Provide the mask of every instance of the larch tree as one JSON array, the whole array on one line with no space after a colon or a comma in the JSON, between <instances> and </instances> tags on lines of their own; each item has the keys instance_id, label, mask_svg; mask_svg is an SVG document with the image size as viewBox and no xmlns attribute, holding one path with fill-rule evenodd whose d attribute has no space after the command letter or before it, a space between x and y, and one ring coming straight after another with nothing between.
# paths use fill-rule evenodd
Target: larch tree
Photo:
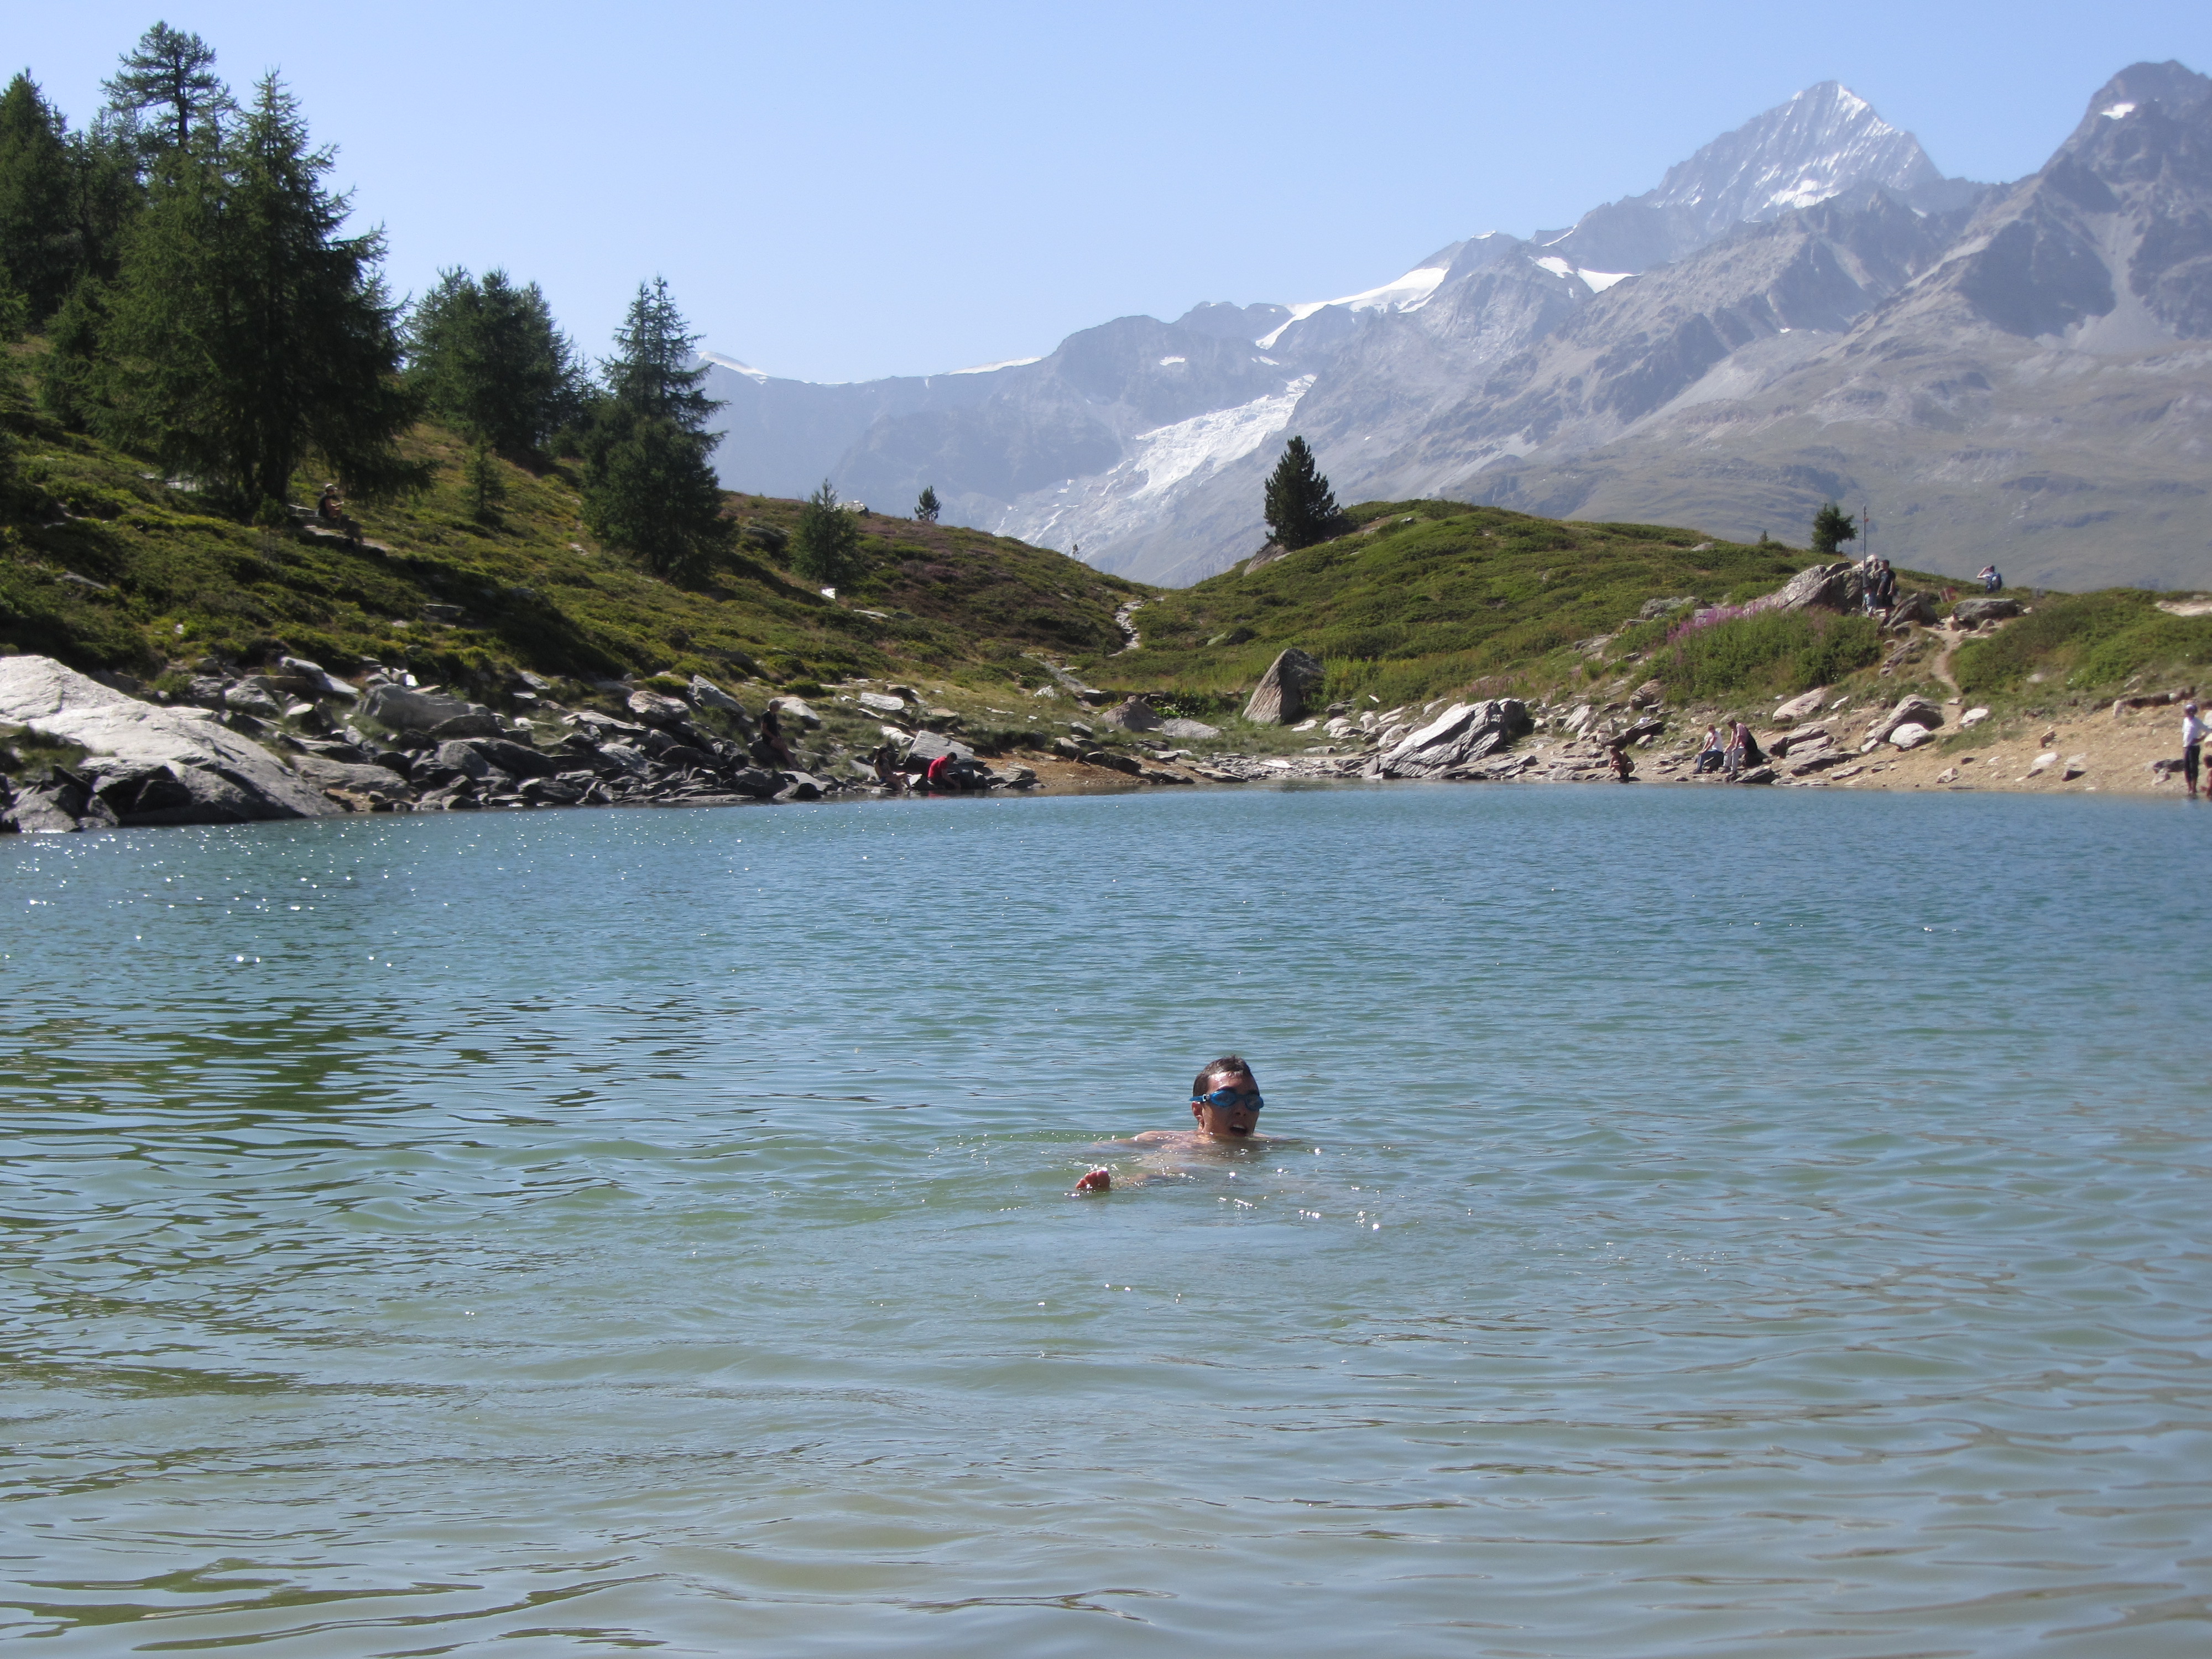
<instances>
[{"instance_id":1,"label":"larch tree","mask_svg":"<svg viewBox=\"0 0 2212 1659\"><path fill-rule=\"evenodd\" d=\"M1834 561L1842 544L1857 538L1859 532L1854 518L1844 511L1837 501L1831 500L1816 511L1812 521L1810 538L1812 551L1825 561Z\"/></svg>"},{"instance_id":2,"label":"larch tree","mask_svg":"<svg viewBox=\"0 0 2212 1659\"><path fill-rule=\"evenodd\" d=\"M1336 532L1339 517L1338 505L1327 479L1321 474L1311 450L1302 436L1291 436L1266 487L1263 514L1272 538L1286 550L1297 550L1316 543Z\"/></svg>"},{"instance_id":3,"label":"larch tree","mask_svg":"<svg viewBox=\"0 0 2212 1659\"><path fill-rule=\"evenodd\" d=\"M832 586L849 582L860 572L860 530L854 514L841 502L832 483L827 479L805 501L792 544L792 568L807 580Z\"/></svg>"},{"instance_id":4,"label":"larch tree","mask_svg":"<svg viewBox=\"0 0 2212 1659\"><path fill-rule=\"evenodd\" d=\"M934 524L938 521L941 510L941 504L933 485L925 485L918 500L914 517L920 522Z\"/></svg>"},{"instance_id":5,"label":"larch tree","mask_svg":"<svg viewBox=\"0 0 2212 1659\"><path fill-rule=\"evenodd\" d=\"M10 286L22 295L29 325L35 327L60 307L78 273L82 252L72 210L71 162L64 122L27 75L18 73L0 94L0 286Z\"/></svg>"},{"instance_id":6,"label":"larch tree","mask_svg":"<svg viewBox=\"0 0 2212 1659\"><path fill-rule=\"evenodd\" d=\"M214 72L216 54L198 34L173 30L158 21L122 58L118 74L102 83L112 110L135 118L152 115L155 118L141 130L149 149L185 149L198 128L236 110L235 102L225 84Z\"/></svg>"},{"instance_id":7,"label":"larch tree","mask_svg":"<svg viewBox=\"0 0 2212 1659\"><path fill-rule=\"evenodd\" d=\"M606 543L632 554L657 574L681 580L700 580L733 539L734 525L722 514L722 491L709 459L721 436L705 428L720 404L701 390L706 370L694 365L696 341L669 295L664 278L641 284L616 337L617 353L601 365L606 394L598 403L585 443L585 507L587 524Z\"/></svg>"},{"instance_id":8,"label":"larch tree","mask_svg":"<svg viewBox=\"0 0 2212 1659\"><path fill-rule=\"evenodd\" d=\"M522 459L542 450L554 434L576 419L583 405L582 381L574 348L557 326L538 284L516 285L503 270L493 270L479 281L464 269L441 271L439 283L416 308L408 330L409 380L422 391L428 408L471 437L510 458Z\"/></svg>"},{"instance_id":9,"label":"larch tree","mask_svg":"<svg viewBox=\"0 0 2212 1659\"><path fill-rule=\"evenodd\" d=\"M213 485L242 508L272 521L281 517L294 472L312 456L337 474L350 494L369 495L420 482L420 469L402 460L396 441L416 416L417 403L400 381L398 312L380 286L381 233L342 235L350 203L323 185L333 155L312 147L297 102L272 75L258 83L253 105L226 131L205 125L165 158L129 235L101 331L94 425Z\"/></svg>"}]
</instances>

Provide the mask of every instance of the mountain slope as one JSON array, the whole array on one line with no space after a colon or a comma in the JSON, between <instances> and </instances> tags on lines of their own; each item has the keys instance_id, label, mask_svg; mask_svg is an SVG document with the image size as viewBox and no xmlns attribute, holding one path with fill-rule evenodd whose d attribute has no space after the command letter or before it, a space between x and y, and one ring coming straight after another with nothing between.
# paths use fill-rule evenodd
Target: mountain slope
<instances>
[{"instance_id":1,"label":"mountain slope","mask_svg":"<svg viewBox=\"0 0 2212 1659\"><path fill-rule=\"evenodd\" d=\"M1936 261L1805 360L1757 385L1711 387L1716 395L1682 403L1619 440L1486 471L1478 460L1447 483L1453 492L1543 512L1678 514L1734 534L1796 520L1824 495L1869 500L1901 554L1956 568L1996 558L2017 581L2197 584L2212 569L2206 498L2212 487L2212 81L2169 63L2131 67L2098 91L2080 125L2039 173L1983 205Z\"/></svg>"},{"instance_id":2,"label":"mountain slope","mask_svg":"<svg viewBox=\"0 0 2212 1659\"><path fill-rule=\"evenodd\" d=\"M956 519L1072 550L1104 568L1158 582L1189 583L1229 566L1260 544L1261 484L1288 431L1306 435L1343 498L1448 495L1553 514L1701 523L1739 537L1796 526L1829 496L1867 503L1916 558L1967 569L1994 558L2023 580L2188 581L2208 555L2201 531L2212 378L2201 343L2212 330L2212 82L2173 64L2134 65L2101 89L2074 132L2036 176L2002 189L1942 178L1917 142L1836 82L1813 87L1673 167L1656 188L1528 240L1496 234L1448 245L1389 283L1328 302L1199 306L1172 324L1133 317L1073 336L1048 357L969 374L825 388L718 370L733 433L719 461L729 483L761 476L794 493L824 477L894 510L928 483Z\"/></svg>"},{"instance_id":3,"label":"mountain slope","mask_svg":"<svg viewBox=\"0 0 2212 1659\"><path fill-rule=\"evenodd\" d=\"M926 483L936 489L951 519L1085 552L1107 568L1178 581L1218 568L1249 550L1259 531L1255 480L1272 462L1272 441L1320 405L1387 414L1395 448L1415 416L1462 400L1468 381L1560 325L1578 304L1653 262L1714 240L1736 220L1873 183L1923 191L1943 183L1917 143L1830 82L1808 90L1672 168L1658 190L1600 214L1656 214L1680 226L1650 258L1602 248L1589 222L1543 246L1495 234L1449 244L1395 279L1355 295L1299 304L1200 304L1171 324L1131 317L1072 336L1048 357L953 374L825 387L780 380L714 358L708 389L728 402L718 465L728 486L781 494L803 494L826 475L847 494L896 511Z\"/></svg>"}]
</instances>

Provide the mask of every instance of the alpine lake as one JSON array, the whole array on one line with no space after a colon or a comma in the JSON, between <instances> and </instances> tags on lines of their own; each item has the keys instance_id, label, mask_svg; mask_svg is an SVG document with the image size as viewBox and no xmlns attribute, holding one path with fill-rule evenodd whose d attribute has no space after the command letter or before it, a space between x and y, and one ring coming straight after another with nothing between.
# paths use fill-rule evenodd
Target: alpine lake
<instances>
[{"instance_id":1,"label":"alpine lake","mask_svg":"<svg viewBox=\"0 0 2212 1659\"><path fill-rule=\"evenodd\" d=\"M713 810L426 815L0 841L0 1632L61 1656L243 1650L263 1655L1304 1655L2195 1659L2212 1649L2212 808L2166 800L1389 785ZM1192 1073L1229 1050L1249 1055L1266 1096L1261 1142L1180 1151L1099 1142L1187 1122ZM1067 1195L1100 1163L1115 1190Z\"/></svg>"}]
</instances>

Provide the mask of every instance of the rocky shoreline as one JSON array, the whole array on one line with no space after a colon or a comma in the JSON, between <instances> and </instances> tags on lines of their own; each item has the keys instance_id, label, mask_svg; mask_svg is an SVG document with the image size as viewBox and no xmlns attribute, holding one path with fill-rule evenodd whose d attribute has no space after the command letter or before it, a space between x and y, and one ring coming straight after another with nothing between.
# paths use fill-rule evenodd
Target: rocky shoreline
<instances>
[{"instance_id":1,"label":"rocky shoreline","mask_svg":"<svg viewBox=\"0 0 2212 1659\"><path fill-rule=\"evenodd\" d=\"M42 656L0 657L0 724L21 728L14 742L65 756L32 764L0 743L0 831L52 832L115 826L229 823L369 812L503 810L588 805L720 806L919 793L1091 793L1170 787L1312 781L1615 782L1625 767L1635 781L1715 787L2179 793L2177 703L2189 689L2136 696L2074 720L1993 722L1989 709L1915 695L1873 705L1821 690L1779 702L1753 727L1759 756L1734 775L1697 770L1698 740L1714 711L1669 710L1656 680L1603 702L1438 701L1390 709L1340 703L1297 720L1320 665L1286 650L1254 695L1247 715L1317 739L1297 754L1266 754L1220 747L1218 727L1161 715L1141 696L1062 726L1066 737L1032 732L963 741L961 716L905 686L833 688L825 704L847 742L823 735L823 715L799 696L775 696L757 710L701 676L675 694L621 682L598 690L623 712L559 705L549 682L523 675L509 714L375 669L355 684L291 656L256 674L203 672L181 702L155 702L136 686L85 676ZM1069 679L1082 701L1104 698Z\"/></svg>"}]
</instances>

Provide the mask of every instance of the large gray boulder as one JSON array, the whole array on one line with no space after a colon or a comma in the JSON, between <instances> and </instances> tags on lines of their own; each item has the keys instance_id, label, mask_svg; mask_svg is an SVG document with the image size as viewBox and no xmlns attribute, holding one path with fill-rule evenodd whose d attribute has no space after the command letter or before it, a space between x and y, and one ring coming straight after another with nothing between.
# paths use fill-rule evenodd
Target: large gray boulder
<instances>
[{"instance_id":1,"label":"large gray boulder","mask_svg":"<svg viewBox=\"0 0 2212 1659\"><path fill-rule=\"evenodd\" d=\"M1370 775L1395 778L1431 777L1495 751L1532 727L1533 723L1523 703L1514 698L1454 705L1405 738L1376 763Z\"/></svg>"},{"instance_id":2,"label":"large gray boulder","mask_svg":"<svg viewBox=\"0 0 2212 1659\"><path fill-rule=\"evenodd\" d=\"M1165 720L1160 729L1163 735L1173 738L1194 741L1218 738L1221 734L1219 728L1198 720L1184 718L1175 718Z\"/></svg>"},{"instance_id":3,"label":"large gray boulder","mask_svg":"<svg viewBox=\"0 0 2212 1659\"><path fill-rule=\"evenodd\" d=\"M1164 723L1158 713L1142 696L1133 696L1105 712L1099 717L1103 721L1132 731L1150 731L1161 729Z\"/></svg>"},{"instance_id":4,"label":"large gray boulder","mask_svg":"<svg viewBox=\"0 0 2212 1659\"><path fill-rule=\"evenodd\" d=\"M1846 561L1812 567L1801 572L1760 607L1790 611L1816 608L1841 612L1856 611L1863 603L1864 590L1863 575L1857 564Z\"/></svg>"},{"instance_id":5,"label":"large gray boulder","mask_svg":"<svg viewBox=\"0 0 2212 1659\"><path fill-rule=\"evenodd\" d=\"M564 770L570 763L562 757L544 753L522 744L501 738L472 738L465 741L494 767L517 778L550 777Z\"/></svg>"},{"instance_id":6,"label":"large gray boulder","mask_svg":"<svg viewBox=\"0 0 2212 1659\"><path fill-rule=\"evenodd\" d=\"M88 761L84 769L100 801L125 825L246 823L267 815L257 812L252 793L227 778L198 766L109 758Z\"/></svg>"},{"instance_id":7,"label":"large gray boulder","mask_svg":"<svg viewBox=\"0 0 2212 1659\"><path fill-rule=\"evenodd\" d=\"M370 689L362 707L362 714L395 730L429 732L453 721L474 716L489 722L488 732L497 732L497 718L485 707L442 694L427 693L386 683Z\"/></svg>"},{"instance_id":8,"label":"large gray boulder","mask_svg":"<svg viewBox=\"0 0 2212 1659\"><path fill-rule=\"evenodd\" d=\"M1960 600L1953 607L1952 617L1960 623L1977 624L2015 617L2022 614L2023 607L2018 600L2002 598L1982 598Z\"/></svg>"},{"instance_id":9,"label":"large gray boulder","mask_svg":"<svg viewBox=\"0 0 2212 1659\"><path fill-rule=\"evenodd\" d=\"M702 709L712 709L743 720L750 720L749 713L741 702L702 675L694 674L690 682L690 696L694 705Z\"/></svg>"},{"instance_id":10,"label":"large gray boulder","mask_svg":"<svg viewBox=\"0 0 2212 1659\"><path fill-rule=\"evenodd\" d=\"M207 710L147 704L40 655L0 657L0 722L22 725L46 736L78 745L93 756L169 768L185 789L201 792L213 817L168 818L165 822L233 822L240 800L245 818L259 820L334 815L340 810L269 750L217 722ZM238 799L204 781L184 776L187 769L233 785Z\"/></svg>"},{"instance_id":11,"label":"large gray boulder","mask_svg":"<svg viewBox=\"0 0 2212 1659\"><path fill-rule=\"evenodd\" d=\"M65 833L112 826L118 822L112 810L92 792L88 781L57 768L54 775L46 782L25 786L16 793L9 807L0 817L0 832L37 833Z\"/></svg>"},{"instance_id":12,"label":"large gray boulder","mask_svg":"<svg viewBox=\"0 0 2212 1659\"><path fill-rule=\"evenodd\" d=\"M1325 675L1322 663L1296 647L1284 650L1269 667L1243 711L1244 719L1260 725L1285 725L1294 723L1304 714L1307 698L1319 687Z\"/></svg>"},{"instance_id":13,"label":"large gray boulder","mask_svg":"<svg viewBox=\"0 0 2212 1659\"><path fill-rule=\"evenodd\" d=\"M1864 741L1877 742L1887 741L1898 728L1908 724L1915 724L1931 730L1942 726L1945 719L1942 708L1926 697L1909 696L1903 698L1889 711L1877 719L1868 729Z\"/></svg>"},{"instance_id":14,"label":"large gray boulder","mask_svg":"<svg viewBox=\"0 0 2212 1659\"><path fill-rule=\"evenodd\" d=\"M959 762L972 762L976 758L973 750L940 733L924 731L915 733L905 757L910 762L926 765L930 762L946 755Z\"/></svg>"},{"instance_id":15,"label":"large gray boulder","mask_svg":"<svg viewBox=\"0 0 2212 1659\"><path fill-rule=\"evenodd\" d=\"M353 800L365 799L375 803L408 799L411 793L407 780L396 771L379 764L365 764L341 762L307 754L294 763L301 775L319 788Z\"/></svg>"}]
</instances>

